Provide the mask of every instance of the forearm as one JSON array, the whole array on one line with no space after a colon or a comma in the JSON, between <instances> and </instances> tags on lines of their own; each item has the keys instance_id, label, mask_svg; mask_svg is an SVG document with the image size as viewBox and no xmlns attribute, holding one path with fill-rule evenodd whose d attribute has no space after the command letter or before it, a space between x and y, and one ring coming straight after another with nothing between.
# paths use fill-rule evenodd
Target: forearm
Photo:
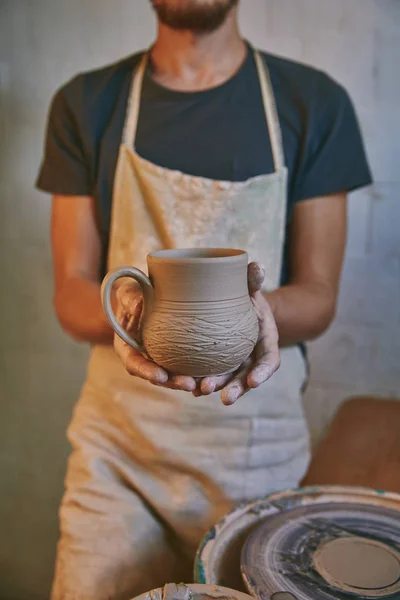
<instances>
[{"instance_id":1,"label":"forearm","mask_svg":"<svg viewBox=\"0 0 400 600\"><path fill-rule=\"evenodd\" d=\"M109 324L102 307L100 293L100 283L77 276L68 278L56 295L54 299L54 306L59 322L66 333L75 340L92 344L111 344L113 340L113 330Z\"/></svg>"},{"instance_id":2,"label":"forearm","mask_svg":"<svg viewBox=\"0 0 400 600\"><path fill-rule=\"evenodd\" d=\"M264 294L270 305L278 327L280 346L288 346L313 339L319 336L328 328L334 317L336 305L336 295L323 286L312 284L291 283L272 292Z\"/></svg>"}]
</instances>

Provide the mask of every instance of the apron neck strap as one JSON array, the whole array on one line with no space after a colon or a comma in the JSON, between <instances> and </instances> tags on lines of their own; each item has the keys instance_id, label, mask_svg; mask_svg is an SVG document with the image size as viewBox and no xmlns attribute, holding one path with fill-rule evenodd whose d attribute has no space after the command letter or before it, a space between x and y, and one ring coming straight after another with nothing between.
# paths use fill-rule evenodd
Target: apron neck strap
<instances>
[{"instance_id":1,"label":"apron neck strap","mask_svg":"<svg viewBox=\"0 0 400 600\"><path fill-rule=\"evenodd\" d=\"M148 62L148 53L145 52L134 72L132 78L130 91L127 106L125 123L122 138L123 144L133 148L135 143L136 133L140 108L141 95L143 83L143 79Z\"/></svg>"},{"instance_id":2,"label":"apron neck strap","mask_svg":"<svg viewBox=\"0 0 400 600\"><path fill-rule=\"evenodd\" d=\"M275 170L278 171L285 167L284 149L283 145L281 129L272 85L268 69L263 59L258 51L253 51L259 79L264 107L269 133Z\"/></svg>"},{"instance_id":3,"label":"apron neck strap","mask_svg":"<svg viewBox=\"0 0 400 600\"><path fill-rule=\"evenodd\" d=\"M253 50L262 96L266 119L269 131L273 158L275 170L278 171L284 168L285 164L282 136L276 104L268 69L263 59L258 51ZM134 147L139 114L142 88L144 75L148 62L149 55L146 51L134 72L127 106L127 114L122 139L122 143L132 148Z\"/></svg>"}]
</instances>

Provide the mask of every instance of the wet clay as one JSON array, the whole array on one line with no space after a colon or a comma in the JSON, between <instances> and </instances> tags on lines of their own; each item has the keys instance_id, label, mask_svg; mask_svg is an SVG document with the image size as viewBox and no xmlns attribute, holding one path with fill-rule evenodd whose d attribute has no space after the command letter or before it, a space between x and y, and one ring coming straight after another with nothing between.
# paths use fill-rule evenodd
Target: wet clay
<instances>
[{"instance_id":1,"label":"wet clay","mask_svg":"<svg viewBox=\"0 0 400 600\"><path fill-rule=\"evenodd\" d=\"M251 600L251 597L236 591L216 586L192 584L194 585L178 584L167 584L162 588L157 589L141 596L135 600Z\"/></svg>"},{"instance_id":2,"label":"wet clay","mask_svg":"<svg viewBox=\"0 0 400 600\"><path fill-rule=\"evenodd\" d=\"M192 592L188 586L183 584L168 584L164 586L162 593L162 600L191 600L192 596Z\"/></svg>"},{"instance_id":3,"label":"wet clay","mask_svg":"<svg viewBox=\"0 0 400 600\"><path fill-rule=\"evenodd\" d=\"M239 250L210 249L198 250L176 250L156 252L148 256L149 277L154 288L154 297L145 303L141 332L143 345L150 358L171 373L199 377L229 373L237 369L250 355L258 338L259 330L258 320L248 293L247 276L248 255Z\"/></svg>"},{"instance_id":4,"label":"wet clay","mask_svg":"<svg viewBox=\"0 0 400 600\"><path fill-rule=\"evenodd\" d=\"M382 591L396 584L400 578L400 555L389 547L381 543L372 540L356 537L346 537L333 540L325 544L318 549L314 557L314 565L319 574L329 583L335 587L344 591L350 591L365 590L372 597L381 595Z\"/></svg>"},{"instance_id":5,"label":"wet clay","mask_svg":"<svg viewBox=\"0 0 400 600\"><path fill-rule=\"evenodd\" d=\"M237 596L232 589L232 594L227 595L226 593L219 591L217 586L212 588L209 586L205 586L203 592L199 592L194 589L184 584L167 584L163 589L162 600L212 600L210 599L219 600L237 600Z\"/></svg>"}]
</instances>

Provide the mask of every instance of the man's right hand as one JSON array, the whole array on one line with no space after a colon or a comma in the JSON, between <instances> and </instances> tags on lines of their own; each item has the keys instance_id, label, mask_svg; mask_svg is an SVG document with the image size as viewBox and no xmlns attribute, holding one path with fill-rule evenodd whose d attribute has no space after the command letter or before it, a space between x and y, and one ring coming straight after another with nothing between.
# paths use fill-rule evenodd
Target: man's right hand
<instances>
[{"instance_id":1,"label":"man's right hand","mask_svg":"<svg viewBox=\"0 0 400 600\"><path fill-rule=\"evenodd\" d=\"M122 361L128 373L133 376L139 377L148 381L154 385L183 391L192 392L196 389L196 382L194 378L187 376L171 376L163 369L150 360L145 357L137 350L131 347L116 334L114 335L114 348L117 354ZM139 341L139 327L143 304L142 296L139 288L131 283L124 283L117 287L115 295L115 302L114 307L116 318L124 329L135 339Z\"/></svg>"}]
</instances>

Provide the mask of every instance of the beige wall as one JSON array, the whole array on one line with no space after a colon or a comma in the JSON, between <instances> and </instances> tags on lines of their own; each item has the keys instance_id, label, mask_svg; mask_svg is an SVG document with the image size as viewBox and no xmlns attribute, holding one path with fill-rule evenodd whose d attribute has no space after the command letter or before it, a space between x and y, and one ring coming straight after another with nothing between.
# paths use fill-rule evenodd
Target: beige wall
<instances>
[{"instance_id":1,"label":"beige wall","mask_svg":"<svg viewBox=\"0 0 400 600\"><path fill-rule=\"evenodd\" d=\"M44 599L48 596L57 530L56 510L60 499L67 447L63 434L84 375L87 350L68 341L60 331L53 316L51 302L52 283L48 237L49 199L32 189L40 159L44 126L49 100L56 87L78 71L108 63L151 42L155 27L147 0L1 0L0 5L0 33L1 239L0 258L2 285L1 304L0 413L1 477L0 599ZM363 391L394 394L400 390L399 312L400 308L400 251L397 230L400 219L400 116L397 106L399 87L398 68L400 61L400 2L392 0L243 0L241 15L244 32L257 46L324 68L348 87L357 105L377 183L374 189L355 194L350 201L350 237L338 318L331 330L311 348L314 375L305 401L314 437L318 435L339 402L349 394Z\"/></svg>"}]
</instances>

